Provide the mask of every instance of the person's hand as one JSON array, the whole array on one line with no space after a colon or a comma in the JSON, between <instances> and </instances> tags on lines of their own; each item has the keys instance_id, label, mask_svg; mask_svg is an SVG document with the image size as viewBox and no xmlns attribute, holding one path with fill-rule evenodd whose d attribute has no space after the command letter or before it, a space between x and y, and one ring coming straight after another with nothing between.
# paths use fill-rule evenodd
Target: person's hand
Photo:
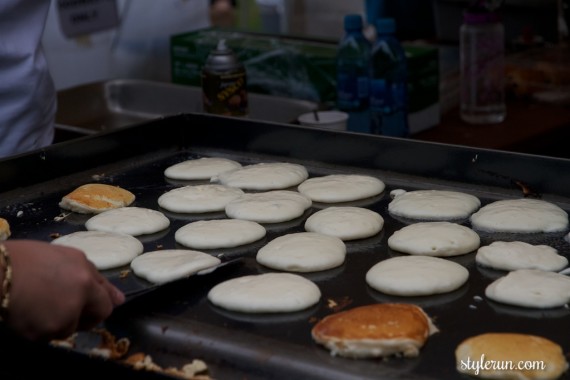
<instances>
[{"instance_id":1,"label":"person's hand","mask_svg":"<svg viewBox=\"0 0 570 380\"><path fill-rule=\"evenodd\" d=\"M114 307L124 302L124 295L106 279L86 257L82 251L69 247L31 240L8 240L3 243L9 253L12 263L12 287L10 293L10 302L5 322L17 332L30 340L47 340L67 337L79 330L85 330L94 327L110 315Z\"/></svg>"}]
</instances>

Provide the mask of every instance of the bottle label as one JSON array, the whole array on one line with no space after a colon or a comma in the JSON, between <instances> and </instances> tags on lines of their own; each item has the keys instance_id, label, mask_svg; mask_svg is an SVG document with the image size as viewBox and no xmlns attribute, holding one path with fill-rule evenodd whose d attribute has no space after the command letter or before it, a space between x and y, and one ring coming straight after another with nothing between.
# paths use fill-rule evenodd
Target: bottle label
<instances>
[{"instance_id":1,"label":"bottle label","mask_svg":"<svg viewBox=\"0 0 570 380\"><path fill-rule=\"evenodd\" d=\"M473 35L465 35L462 37L461 74L462 86L461 95L463 104L469 107L479 108L484 109L493 107L504 102L504 42L502 38L492 37L488 35L479 35L474 33Z\"/></svg>"},{"instance_id":2,"label":"bottle label","mask_svg":"<svg viewBox=\"0 0 570 380\"><path fill-rule=\"evenodd\" d=\"M390 82L383 78L381 79L373 79L371 82L371 86L370 109L386 114L394 113L396 112L405 110L406 106L407 92L406 83Z\"/></svg>"},{"instance_id":3,"label":"bottle label","mask_svg":"<svg viewBox=\"0 0 570 380\"><path fill-rule=\"evenodd\" d=\"M371 96L370 100L371 120L371 127L372 133L380 134L390 136L404 137L408 135L407 108L407 84L400 82L390 82L382 78L371 80Z\"/></svg>"},{"instance_id":4,"label":"bottle label","mask_svg":"<svg viewBox=\"0 0 570 380\"><path fill-rule=\"evenodd\" d=\"M205 112L210 113L228 116L248 116L248 101L246 87L246 74L245 70L233 71L225 74L215 73L204 70L202 73L203 107Z\"/></svg>"},{"instance_id":5,"label":"bottle label","mask_svg":"<svg viewBox=\"0 0 570 380\"><path fill-rule=\"evenodd\" d=\"M370 109L378 111L383 112L387 111L390 107L392 100L390 94L388 90L387 81L384 79L373 79L371 82L371 86Z\"/></svg>"},{"instance_id":6,"label":"bottle label","mask_svg":"<svg viewBox=\"0 0 570 380\"><path fill-rule=\"evenodd\" d=\"M345 73L339 73L337 80L337 102L339 108L347 110L363 108L368 104L369 92L369 80L367 76L362 76L356 77L353 75Z\"/></svg>"}]
</instances>

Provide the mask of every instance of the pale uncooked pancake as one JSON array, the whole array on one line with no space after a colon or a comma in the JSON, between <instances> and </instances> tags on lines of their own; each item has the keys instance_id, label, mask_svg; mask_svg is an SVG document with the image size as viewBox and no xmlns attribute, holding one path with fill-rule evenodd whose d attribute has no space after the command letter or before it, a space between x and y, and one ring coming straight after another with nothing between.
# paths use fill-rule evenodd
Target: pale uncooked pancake
<instances>
[{"instance_id":1,"label":"pale uncooked pancake","mask_svg":"<svg viewBox=\"0 0 570 380\"><path fill-rule=\"evenodd\" d=\"M210 180L212 177L224 172L238 169L242 167L240 163L226 158L210 157L203 157L203 158L187 160L173 165L169 167L164 171L164 175L168 178L180 180Z\"/></svg>"},{"instance_id":2,"label":"pale uncooked pancake","mask_svg":"<svg viewBox=\"0 0 570 380\"><path fill-rule=\"evenodd\" d=\"M538 269L548 271L560 271L568 265L568 258L558 254L558 252L555 248L545 245L532 245L528 243L519 241L506 242L500 241L496 241L487 246L479 247L476 257L476 261L478 264L500 270L511 271L521 269Z\"/></svg>"},{"instance_id":3,"label":"pale uncooked pancake","mask_svg":"<svg viewBox=\"0 0 570 380\"><path fill-rule=\"evenodd\" d=\"M222 185L214 184L208 184L204 185L186 186L171 190L161 195L158 199L159 206L169 211L177 213L205 213L210 212L223 211L228 203L244 194L243 190Z\"/></svg>"},{"instance_id":4,"label":"pale uncooked pancake","mask_svg":"<svg viewBox=\"0 0 570 380\"><path fill-rule=\"evenodd\" d=\"M473 228L485 231L494 232L528 233L549 232L555 232L565 230L568 226L568 214L558 206L552 203L546 201L535 199L525 199L502 200L491 203L483 207L471 216L471 221Z\"/></svg>"},{"instance_id":5,"label":"pale uncooked pancake","mask_svg":"<svg viewBox=\"0 0 570 380\"><path fill-rule=\"evenodd\" d=\"M91 183L80 186L71 192L62 197L59 206L64 209L83 214L100 213L109 210L131 205L135 199L135 195L129 191L118 186L96 183Z\"/></svg>"},{"instance_id":6,"label":"pale uncooked pancake","mask_svg":"<svg viewBox=\"0 0 570 380\"><path fill-rule=\"evenodd\" d=\"M365 175L349 174L336 174L319 177L309 178L298 186L298 191L307 196L315 202L332 203L347 202L359 200L379 195L385 188L384 182L375 177Z\"/></svg>"},{"instance_id":7,"label":"pale uncooked pancake","mask_svg":"<svg viewBox=\"0 0 570 380\"><path fill-rule=\"evenodd\" d=\"M330 207L316 212L307 219L304 226L305 230L309 232L314 232L337 237L345 241L367 238L375 235L381 231L384 224L384 220L381 215L376 212L365 208L345 206L347 207Z\"/></svg>"},{"instance_id":8,"label":"pale uncooked pancake","mask_svg":"<svg viewBox=\"0 0 570 380\"><path fill-rule=\"evenodd\" d=\"M308 178L308 172L304 166L297 164L278 162L276 163L262 163L249 165L233 171L222 173L212 178L212 182L218 182L225 185L242 189L263 191L285 189L299 184Z\"/></svg>"},{"instance_id":9,"label":"pale uncooked pancake","mask_svg":"<svg viewBox=\"0 0 570 380\"><path fill-rule=\"evenodd\" d=\"M134 258L143 253L144 247L142 243L136 238L130 235L115 232L95 231L79 231L70 234L61 236L53 240L51 243L76 248L84 252L87 258L100 270L104 270L118 267L129 264Z\"/></svg>"},{"instance_id":10,"label":"pale uncooked pancake","mask_svg":"<svg viewBox=\"0 0 570 380\"><path fill-rule=\"evenodd\" d=\"M349 357L354 359L367 358L387 357L393 355L408 357L417 357L430 335L439 331L432 322L430 317L418 306L411 304L384 303L360 306L328 315L315 324L311 331L313 339L327 348L333 356Z\"/></svg>"},{"instance_id":11,"label":"pale uncooked pancake","mask_svg":"<svg viewBox=\"0 0 570 380\"><path fill-rule=\"evenodd\" d=\"M461 255L471 252L479 248L480 244L480 238L478 234L469 228L462 225L450 222L422 222L406 226L392 234L388 240L388 246L392 249L401 252L414 255L437 256L441 257Z\"/></svg>"},{"instance_id":12,"label":"pale uncooked pancake","mask_svg":"<svg viewBox=\"0 0 570 380\"><path fill-rule=\"evenodd\" d=\"M344 243L341 239L331 236L316 233L306 232L301 232L280 236L271 241L259 250L256 256L257 262L267 267L278 270L294 272L312 272L325 270L337 267L344 263L346 252L346 247Z\"/></svg>"},{"instance_id":13,"label":"pale uncooked pancake","mask_svg":"<svg viewBox=\"0 0 570 380\"><path fill-rule=\"evenodd\" d=\"M203 220L190 223L178 229L175 233L175 241L187 247L197 249L206 249L231 248L254 242L262 238L266 235L266 231L264 227L255 222L235 219L218 219L216 220Z\"/></svg>"},{"instance_id":14,"label":"pale uncooked pancake","mask_svg":"<svg viewBox=\"0 0 570 380\"><path fill-rule=\"evenodd\" d=\"M469 271L461 265L445 259L426 256L403 256L386 259L376 264L366 273L365 279L368 285L374 289L386 294L398 296L426 296L450 292L459 288L468 280Z\"/></svg>"},{"instance_id":15,"label":"pale uncooked pancake","mask_svg":"<svg viewBox=\"0 0 570 380\"><path fill-rule=\"evenodd\" d=\"M248 313L282 313L300 311L308 308L319 302L321 295L319 287L311 281L299 275L290 273L267 273L263 274L244 276L227 280L213 287L208 294L208 298L212 304L227 310Z\"/></svg>"},{"instance_id":16,"label":"pale uncooked pancake","mask_svg":"<svg viewBox=\"0 0 570 380\"><path fill-rule=\"evenodd\" d=\"M92 217L86 221L85 226L88 230L97 231L118 232L136 236L155 233L163 230L169 227L170 223L169 219L162 213L152 209L137 207L125 207L103 212Z\"/></svg>"},{"instance_id":17,"label":"pale uncooked pancake","mask_svg":"<svg viewBox=\"0 0 570 380\"><path fill-rule=\"evenodd\" d=\"M205 253L192 250L174 249L147 252L135 258L131 263L131 268L135 275L155 284L163 284L187 277L203 270L211 268L221 263L220 259Z\"/></svg>"},{"instance_id":18,"label":"pale uncooked pancake","mask_svg":"<svg viewBox=\"0 0 570 380\"><path fill-rule=\"evenodd\" d=\"M449 220L467 218L480 207L480 200L476 197L472 195L460 192L439 190L416 190L397 195L388 205L388 210L391 214L402 217L415 219L434 220Z\"/></svg>"},{"instance_id":19,"label":"pale uncooked pancake","mask_svg":"<svg viewBox=\"0 0 570 380\"><path fill-rule=\"evenodd\" d=\"M231 218L254 221L260 223L276 223L288 221L299 217L312 205L312 201L305 196L297 192L286 190L274 190L261 193L249 193L229 202L226 206L225 211L226 215Z\"/></svg>"},{"instance_id":20,"label":"pale uncooked pancake","mask_svg":"<svg viewBox=\"0 0 570 380\"><path fill-rule=\"evenodd\" d=\"M476 377L488 379L554 380L560 378L569 367L564 352L559 344L540 336L516 333L498 333L492 332L471 337L461 342L455 350L456 368L459 372ZM519 368L519 364L527 365L528 368Z\"/></svg>"},{"instance_id":21,"label":"pale uncooked pancake","mask_svg":"<svg viewBox=\"0 0 570 380\"><path fill-rule=\"evenodd\" d=\"M570 301L570 277L565 275L553 272L531 269L523 269L509 272L506 276L500 278L491 283L485 290L485 294L489 299L506 304L530 308L550 308L563 306Z\"/></svg>"},{"instance_id":22,"label":"pale uncooked pancake","mask_svg":"<svg viewBox=\"0 0 570 380\"><path fill-rule=\"evenodd\" d=\"M8 239L11 235L11 231L9 223L6 219L0 217L0 241L3 241Z\"/></svg>"}]
</instances>

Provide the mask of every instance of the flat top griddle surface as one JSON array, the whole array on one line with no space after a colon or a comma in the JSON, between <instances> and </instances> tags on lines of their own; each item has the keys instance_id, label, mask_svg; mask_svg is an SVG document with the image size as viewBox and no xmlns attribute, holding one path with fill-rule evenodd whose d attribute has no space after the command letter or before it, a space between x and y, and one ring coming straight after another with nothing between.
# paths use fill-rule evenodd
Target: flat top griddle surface
<instances>
[{"instance_id":1,"label":"flat top griddle surface","mask_svg":"<svg viewBox=\"0 0 570 380\"><path fill-rule=\"evenodd\" d=\"M383 231L371 238L346 242L347 256L346 263L335 269L301 275L317 283L322 292L322 301L317 305L301 312L271 315L250 315L222 310L210 304L206 298L208 290L219 282L242 275L271 272L254 261L257 250L276 237L289 233L304 231L303 224L307 217L328 205L316 203L301 217L286 223L266 224L267 236L257 242L233 249L204 251L212 254L244 258L243 263L222 268L212 273L165 286L117 309L104 326L117 335L130 337L134 349L146 352L162 365L181 365L197 357L209 363L214 378L307 379L354 379L465 378L455 370L454 349L463 339L484 332L518 332L541 335L561 344L566 353L570 344L570 310L566 307L542 310L520 308L495 303L485 298L484 289L492 281L506 273L480 267L475 262L475 252L449 259L466 267L470 273L469 281L458 290L445 294L426 297L396 297L386 295L369 288L363 279L367 270L382 259L402 255L387 248L387 240L390 235L410 222L390 215L387 211L391 189L443 188L471 193L479 197L483 205L505 196L517 196L516 192L503 194L457 183L442 183L436 179L409 177L378 171L305 162L311 177L336 173L355 173L375 175L388 185L381 196L361 201L337 205L351 205L369 208L381 214L385 221ZM136 196L135 206L152 208L164 212L171 220L170 228L157 234L139 237L147 250L181 248L174 240L174 232L187 223L202 219L225 218L224 213L198 214L174 214L158 208L157 198L165 192L181 185L204 183L204 181L172 181L164 177L163 172L166 167L183 160L207 156L222 156L238 160L244 165L259 162L295 160L241 153L186 151L166 152L139 163L121 162L87 173L78 173L63 181L53 183L36 193L34 186L15 199L4 199L3 216L9 219L13 233L12 238L32 238L49 241L55 236L85 230L84 223L91 216L65 212L58 207L59 199L79 184L94 181L117 185L132 191ZM317 320L335 311L378 302L410 302L422 306L441 331L430 337L419 357L357 360L334 357L311 340L310 331ZM551 245L568 258L570 254L569 242L564 240L567 231L549 234L496 234L480 233L482 246L498 240L508 241L515 240ZM119 279L119 273L128 267L103 272L124 290L133 283L133 278ZM469 220L457 221L469 227Z\"/></svg>"}]
</instances>

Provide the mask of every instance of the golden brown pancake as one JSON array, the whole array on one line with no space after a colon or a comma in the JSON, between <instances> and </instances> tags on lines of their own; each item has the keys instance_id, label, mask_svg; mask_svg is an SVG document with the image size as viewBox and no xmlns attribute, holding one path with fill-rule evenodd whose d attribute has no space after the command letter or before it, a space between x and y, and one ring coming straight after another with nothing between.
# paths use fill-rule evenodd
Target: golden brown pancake
<instances>
[{"instance_id":1,"label":"golden brown pancake","mask_svg":"<svg viewBox=\"0 0 570 380\"><path fill-rule=\"evenodd\" d=\"M432 324L430 319L420 307L412 304L374 304L358 307L329 315L317 323L312 330L312 336L314 340L328 348L333 355L355 358L383 357L393 355L402 355L406 357L413 357L418 355L420 349L425 343L430 335L437 332L437 328Z\"/></svg>"},{"instance_id":2,"label":"golden brown pancake","mask_svg":"<svg viewBox=\"0 0 570 380\"><path fill-rule=\"evenodd\" d=\"M117 186L96 183L94 184L86 184L79 187L70 193L64 196L59 204L61 208L83 214L98 213L112 209L128 206L133 203L135 199L135 195L129 191Z\"/></svg>"},{"instance_id":3,"label":"golden brown pancake","mask_svg":"<svg viewBox=\"0 0 570 380\"><path fill-rule=\"evenodd\" d=\"M567 369L568 365L561 348L558 344L540 336L517 333L487 333L468 338L459 344L455 351L456 367L459 372L482 378L503 379L555 379L561 376Z\"/></svg>"},{"instance_id":4,"label":"golden brown pancake","mask_svg":"<svg viewBox=\"0 0 570 380\"><path fill-rule=\"evenodd\" d=\"M10 237L11 233L10 226L7 220L3 218L0 218L0 241L2 241L6 240Z\"/></svg>"}]
</instances>

